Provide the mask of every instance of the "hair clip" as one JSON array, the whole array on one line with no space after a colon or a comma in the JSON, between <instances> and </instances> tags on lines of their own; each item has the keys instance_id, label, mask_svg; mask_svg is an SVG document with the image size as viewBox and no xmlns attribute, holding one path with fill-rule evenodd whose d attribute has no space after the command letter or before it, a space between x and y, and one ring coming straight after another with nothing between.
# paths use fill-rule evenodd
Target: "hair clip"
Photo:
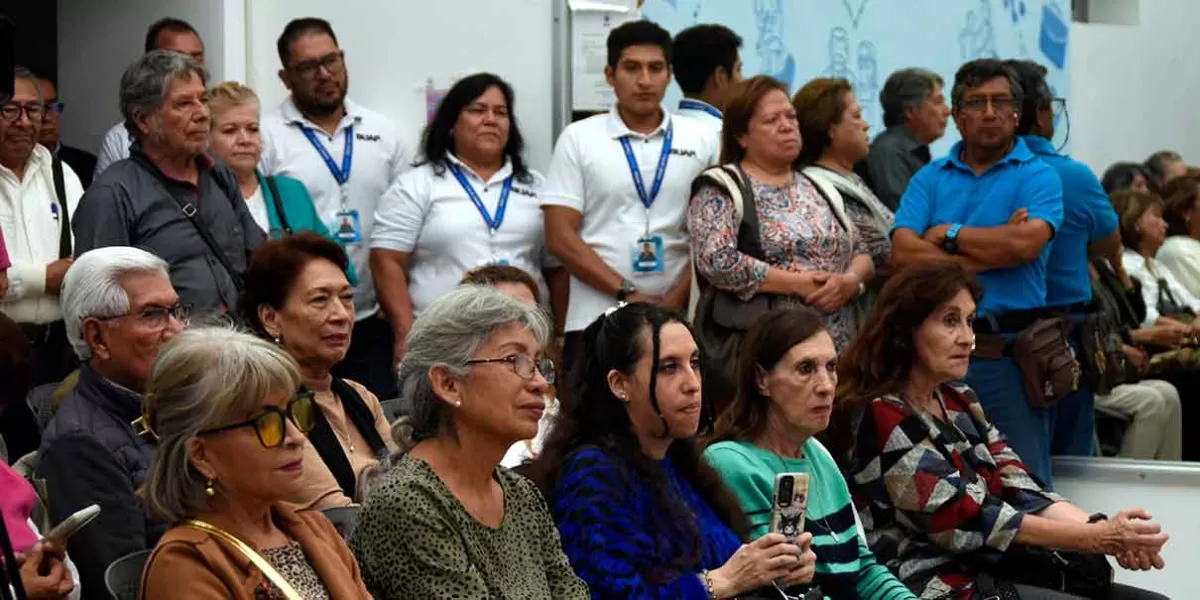
<instances>
[{"instance_id":1,"label":"hair clip","mask_svg":"<svg viewBox=\"0 0 1200 600\"><path fill-rule=\"evenodd\" d=\"M605 310L604 315L606 318L610 316L614 313L628 305L628 303L624 301L619 301L616 305L609 308Z\"/></svg>"}]
</instances>

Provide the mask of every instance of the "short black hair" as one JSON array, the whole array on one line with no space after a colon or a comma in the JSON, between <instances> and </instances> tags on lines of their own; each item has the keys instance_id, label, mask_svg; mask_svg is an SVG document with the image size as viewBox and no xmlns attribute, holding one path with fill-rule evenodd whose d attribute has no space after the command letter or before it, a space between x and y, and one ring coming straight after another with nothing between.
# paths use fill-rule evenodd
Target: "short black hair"
<instances>
[{"instance_id":1,"label":"short black hair","mask_svg":"<svg viewBox=\"0 0 1200 600\"><path fill-rule=\"evenodd\" d=\"M654 22L645 20L639 20L626 23L611 30L607 39L607 65L611 68L616 68L623 50L631 46L644 45L655 45L660 47L668 64L672 64L673 52L673 43L669 32Z\"/></svg>"},{"instance_id":2,"label":"short black hair","mask_svg":"<svg viewBox=\"0 0 1200 600\"><path fill-rule=\"evenodd\" d=\"M287 24L277 41L277 51L283 67L288 67L290 59L290 45L296 40L305 35L316 34L327 34L337 46L338 40L329 22L323 19L315 17L303 17L294 19Z\"/></svg>"},{"instance_id":3,"label":"short black hair","mask_svg":"<svg viewBox=\"0 0 1200 600\"><path fill-rule=\"evenodd\" d=\"M978 59L963 64L956 73L951 95L952 105L956 108L960 107L964 96L967 90L978 87L990 80L997 78L1004 78L1008 80L1016 106L1021 107L1024 101L1024 93L1016 73L1002 61L995 59Z\"/></svg>"},{"instance_id":4,"label":"short black hair","mask_svg":"<svg viewBox=\"0 0 1200 600\"><path fill-rule=\"evenodd\" d=\"M1042 65L1030 60L1011 59L1004 62L1017 75L1018 81L1024 94L1024 98L1020 108L1020 116L1016 131L1017 135L1028 135L1032 130L1036 122L1037 111L1050 108L1053 101L1053 95L1046 79L1048 69Z\"/></svg>"},{"instance_id":5,"label":"short black hair","mask_svg":"<svg viewBox=\"0 0 1200 600\"><path fill-rule=\"evenodd\" d=\"M158 49L158 39L163 32L170 32L191 33L200 39L198 31L190 24L183 20L171 17L167 17L154 22L148 29L146 34L144 46L144 52L149 52Z\"/></svg>"},{"instance_id":6,"label":"short black hair","mask_svg":"<svg viewBox=\"0 0 1200 600\"><path fill-rule=\"evenodd\" d=\"M676 81L685 94L692 95L701 93L710 77L718 67L724 67L732 77L743 39L728 27L717 24L702 24L685 29L677 34L673 41L673 55L672 64Z\"/></svg>"},{"instance_id":7,"label":"short black hair","mask_svg":"<svg viewBox=\"0 0 1200 600\"><path fill-rule=\"evenodd\" d=\"M451 131L463 109L480 97L491 87L496 87L503 95L508 108L510 122L508 139L504 151L512 166L513 172L517 179L523 182L529 182L531 176L523 158L524 141L516 120L513 88L499 76L489 73L478 73L460 79L447 92L440 102L431 121L426 127L422 136L422 158L418 165L428 162L437 174L443 173L448 161L447 154L457 154Z\"/></svg>"}]
</instances>

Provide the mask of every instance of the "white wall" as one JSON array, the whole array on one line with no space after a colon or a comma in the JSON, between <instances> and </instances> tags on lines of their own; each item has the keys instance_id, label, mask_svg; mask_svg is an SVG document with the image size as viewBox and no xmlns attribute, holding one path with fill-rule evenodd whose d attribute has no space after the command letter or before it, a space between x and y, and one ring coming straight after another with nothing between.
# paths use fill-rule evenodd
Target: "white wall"
<instances>
[{"instance_id":1,"label":"white wall","mask_svg":"<svg viewBox=\"0 0 1200 600\"><path fill-rule=\"evenodd\" d=\"M1200 164L1200 119L1195 118L1196 99L1200 96L1200 64L1195 59L1196 24L1200 22L1200 3L1195 0L1142 0L1137 26L1074 23L1071 30L1070 53L1072 76L1072 98L1069 104L1072 154L1087 163L1099 174L1113 162L1128 160L1140 162L1157 149L1171 148L1181 152L1191 165Z\"/></svg>"},{"instance_id":2,"label":"white wall","mask_svg":"<svg viewBox=\"0 0 1200 600\"><path fill-rule=\"evenodd\" d=\"M424 82L432 77L435 87L446 88L460 77L481 71L492 71L509 82L515 90L516 116L526 141L526 155L532 167L543 171L548 164L552 140L552 0L437 0L433 2L401 2L374 0L247 0L248 61L247 74L249 85L257 91L268 110L273 110L288 94L276 75L280 65L275 41L288 21L298 16L314 16L329 19L345 53L349 77L349 96L357 102L393 118L413 148L426 122Z\"/></svg>"},{"instance_id":3,"label":"white wall","mask_svg":"<svg viewBox=\"0 0 1200 600\"><path fill-rule=\"evenodd\" d=\"M239 77L244 75L244 51L238 54L237 49L244 46L244 29L235 27L244 12L241 0L58 0L59 95L67 105L62 124L64 143L94 152L98 149L104 134L119 118L119 79L129 63L142 54L146 28L155 21L168 16L183 19L195 27L205 42L208 67L214 78L223 78L227 72ZM232 12L232 26L226 23L226 11ZM229 29L236 37L227 40L225 33Z\"/></svg>"}]
</instances>

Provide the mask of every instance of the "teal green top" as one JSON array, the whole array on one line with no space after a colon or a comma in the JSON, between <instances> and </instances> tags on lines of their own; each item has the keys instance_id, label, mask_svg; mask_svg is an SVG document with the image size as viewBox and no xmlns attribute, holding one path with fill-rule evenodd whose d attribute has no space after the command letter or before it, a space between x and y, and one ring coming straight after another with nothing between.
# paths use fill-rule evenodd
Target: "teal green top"
<instances>
[{"instance_id":1,"label":"teal green top","mask_svg":"<svg viewBox=\"0 0 1200 600\"><path fill-rule=\"evenodd\" d=\"M817 440L810 439L803 444L803 459L785 458L750 443L726 441L714 444L706 449L704 456L734 493L750 522L752 540L769 532L775 476L781 473L805 473L809 475L808 501L804 530L813 534L813 550L817 558L815 580L825 595L832 600L916 600L916 596L885 567L878 564L865 542L859 534L849 490L833 458Z\"/></svg>"},{"instance_id":2,"label":"teal green top","mask_svg":"<svg viewBox=\"0 0 1200 600\"><path fill-rule=\"evenodd\" d=\"M274 175L274 179L278 190L285 218L292 232L312 231L337 243L344 248L344 244L331 234L327 227L318 215L310 195L301 181L284 175ZM275 201L265 177L261 172L256 170L268 217L269 228L266 232L271 239L278 239L285 235ZM353 286L359 285L353 262L348 262L346 273L349 283Z\"/></svg>"}]
</instances>

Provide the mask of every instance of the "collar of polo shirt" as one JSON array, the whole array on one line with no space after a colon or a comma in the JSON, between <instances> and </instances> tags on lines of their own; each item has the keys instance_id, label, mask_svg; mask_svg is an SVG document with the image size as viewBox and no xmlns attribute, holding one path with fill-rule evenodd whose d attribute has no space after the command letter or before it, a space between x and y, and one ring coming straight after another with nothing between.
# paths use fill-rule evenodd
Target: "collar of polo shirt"
<instances>
[{"instance_id":1,"label":"collar of polo shirt","mask_svg":"<svg viewBox=\"0 0 1200 600\"><path fill-rule=\"evenodd\" d=\"M655 130L647 134L636 132L628 128L618 112L615 103L608 113L608 117L606 125L606 130L612 139L617 139L628 136L632 136L640 138L652 138L664 133L671 121L671 113L662 108L663 119Z\"/></svg>"},{"instance_id":2,"label":"collar of polo shirt","mask_svg":"<svg viewBox=\"0 0 1200 600\"><path fill-rule=\"evenodd\" d=\"M284 120L288 123L321 131L322 129L302 114L295 104L290 95L287 100L282 106L280 112ZM359 106L348 97L342 102L346 113L338 127L339 130L350 122L357 124L361 122L364 114Z\"/></svg>"}]
</instances>

